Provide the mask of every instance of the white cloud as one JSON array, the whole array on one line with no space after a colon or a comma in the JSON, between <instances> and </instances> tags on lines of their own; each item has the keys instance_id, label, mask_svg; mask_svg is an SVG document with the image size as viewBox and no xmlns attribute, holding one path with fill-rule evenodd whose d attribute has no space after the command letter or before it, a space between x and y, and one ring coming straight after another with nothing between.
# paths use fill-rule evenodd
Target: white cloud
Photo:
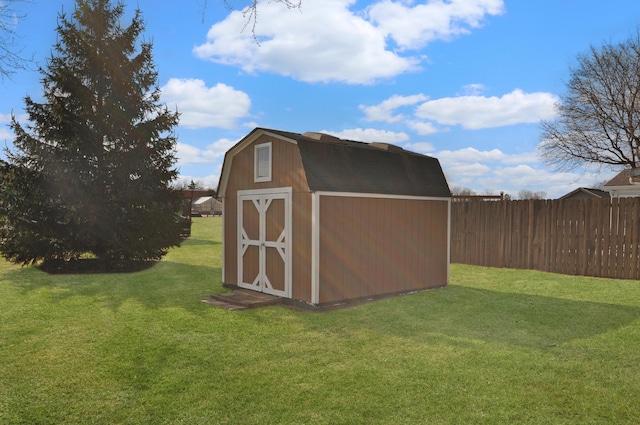
<instances>
[{"instance_id":1,"label":"white cloud","mask_svg":"<svg viewBox=\"0 0 640 425\"><path fill-rule=\"evenodd\" d=\"M387 0L378 2L364 10L353 10L356 0L304 0L300 13L285 8L277 2L260 3L258 26L247 28L247 18L239 11L231 12L226 19L213 25L208 32L206 42L193 48L194 54L199 58L238 67L247 73L266 72L282 75L306 82L342 82L350 84L369 84L419 69L419 63L423 58L418 55L402 56L396 47L400 46L404 49L417 49L436 39L447 39L480 26L484 16L501 13L503 9L502 0L469 0L431 1L413 6L411 1L392 2ZM390 46L389 40L394 40L397 46Z\"/></svg>"},{"instance_id":2,"label":"white cloud","mask_svg":"<svg viewBox=\"0 0 640 425\"><path fill-rule=\"evenodd\" d=\"M449 150L438 151L435 155L439 160L448 179L450 186L459 186L468 187L479 193L486 190L493 191L497 194L501 191L513 191L511 180L505 180L497 177L496 170L503 170L507 164L512 164L520 160L528 160L529 156L507 154L498 149L486 150L482 151L472 147L469 147L453 151ZM531 162L536 163L536 158Z\"/></svg>"},{"instance_id":3,"label":"white cloud","mask_svg":"<svg viewBox=\"0 0 640 425\"><path fill-rule=\"evenodd\" d=\"M10 129L9 124L11 120L11 116L8 114L4 114L0 113L0 142L4 142L6 140L14 140L14 134Z\"/></svg>"},{"instance_id":4,"label":"white cloud","mask_svg":"<svg viewBox=\"0 0 640 425\"><path fill-rule=\"evenodd\" d=\"M253 129L260 126L257 122L251 121L247 121L242 124L243 127Z\"/></svg>"},{"instance_id":5,"label":"white cloud","mask_svg":"<svg viewBox=\"0 0 640 425\"><path fill-rule=\"evenodd\" d=\"M208 145L203 149L187 144L178 142L176 148L177 151L176 156L178 159L178 165L183 166L189 164L197 164L221 162L223 157L227 150L228 150L238 142L227 139L221 139Z\"/></svg>"},{"instance_id":6,"label":"white cloud","mask_svg":"<svg viewBox=\"0 0 640 425\"><path fill-rule=\"evenodd\" d=\"M405 144L403 147L408 150L411 151L418 153L424 154L428 154L434 151L434 147L431 143L425 142L415 142L417 143L413 143Z\"/></svg>"},{"instance_id":7,"label":"white cloud","mask_svg":"<svg viewBox=\"0 0 640 425\"><path fill-rule=\"evenodd\" d=\"M524 152L526 153L512 154L507 155L500 161L506 165L512 165L525 163L532 164L540 162L540 158L536 152Z\"/></svg>"},{"instance_id":8,"label":"white cloud","mask_svg":"<svg viewBox=\"0 0 640 425\"><path fill-rule=\"evenodd\" d=\"M500 97L464 96L432 100L428 101L417 107L415 114L418 118L434 121L440 124L449 125L459 125L467 129L478 129L505 126L526 123L534 123L543 119L547 120L555 118L556 112L554 106L558 99L553 94L541 92L529 93L517 89Z\"/></svg>"},{"instance_id":9,"label":"white cloud","mask_svg":"<svg viewBox=\"0 0 640 425\"><path fill-rule=\"evenodd\" d=\"M436 133L440 131L436 126L429 122L421 122L412 120L407 122L408 126L418 133L420 135L426 135Z\"/></svg>"},{"instance_id":10,"label":"white cloud","mask_svg":"<svg viewBox=\"0 0 640 425\"><path fill-rule=\"evenodd\" d=\"M465 95L478 95L486 90L486 88L483 84L477 83L471 83L473 84L469 84L462 87Z\"/></svg>"},{"instance_id":11,"label":"white cloud","mask_svg":"<svg viewBox=\"0 0 640 425\"><path fill-rule=\"evenodd\" d=\"M10 141L14 140L15 136L11 130L8 127L2 126L0 128L0 142L9 141Z\"/></svg>"},{"instance_id":12,"label":"white cloud","mask_svg":"<svg viewBox=\"0 0 640 425\"><path fill-rule=\"evenodd\" d=\"M367 142L381 142L394 144L395 143L399 143L408 140L409 136L403 132L396 132L374 129L366 129L357 128L353 129L348 129L337 132L325 130L320 132L330 134L343 139Z\"/></svg>"},{"instance_id":13,"label":"white cloud","mask_svg":"<svg viewBox=\"0 0 640 425\"><path fill-rule=\"evenodd\" d=\"M176 156L178 159L178 165L183 165L191 163L199 163L210 162L203 154L202 150L194 146L179 142L176 145Z\"/></svg>"},{"instance_id":14,"label":"white cloud","mask_svg":"<svg viewBox=\"0 0 640 425\"><path fill-rule=\"evenodd\" d=\"M517 169L519 166L521 171L525 169L530 169L541 165L538 157L535 152L529 152L514 154L509 154L505 153L499 149L481 150L472 147L469 147L457 150L445 150L437 152L436 156L440 161L443 166L450 170L457 170L462 174L467 176L478 177L476 172L480 163L494 174L499 170ZM473 173L465 169L474 163ZM508 177L505 181L511 181Z\"/></svg>"},{"instance_id":15,"label":"white cloud","mask_svg":"<svg viewBox=\"0 0 640 425\"><path fill-rule=\"evenodd\" d=\"M517 195L518 192L523 189L546 192L547 196L554 198L561 196L580 186L578 182L583 180L583 175L575 173L555 173L540 167L534 167L525 164L521 164L512 167L508 167L494 170L492 174L495 179L508 183L514 189L510 191L512 195ZM588 176L593 180L596 176Z\"/></svg>"},{"instance_id":16,"label":"white cloud","mask_svg":"<svg viewBox=\"0 0 640 425\"><path fill-rule=\"evenodd\" d=\"M230 129L236 127L238 120L248 116L251 105L251 100L247 94L222 83L209 88L204 81L197 79L180 79L172 78L161 89L163 101L171 108L176 105L180 114L180 126L193 129L213 127Z\"/></svg>"},{"instance_id":17,"label":"white cloud","mask_svg":"<svg viewBox=\"0 0 640 425\"><path fill-rule=\"evenodd\" d=\"M302 13L295 13L274 2L266 2L260 5L260 23L255 29L259 45L254 38L250 28L244 28L248 19L236 10L223 21L212 26L207 35L207 42L195 48L194 52L198 57L219 63L237 66L249 73L260 71L273 73L308 82L323 82L340 81L353 84L366 84L416 69L417 63L415 59L401 57L395 53L386 49L385 35L364 19L348 10L353 0L304 0Z\"/></svg>"},{"instance_id":18,"label":"white cloud","mask_svg":"<svg viewBox=\"0 0 640 425\"><path fill-rule=\"evenodd\" d=\"M367 11L368 15L373 23L377 24L378 28L395 41L401 49L419 49L434 40L448 40L456 36L469 33L471 29L480 27L486 15L498 15L504 13L504 4L502 0L453 0L445 1L441 0L422 2L414 6L412 1L397 1L385 0L374 4Z\"/></svg>"},{"instance_id":19,"label":"white cloud","mask_svg":"<svg viewBox=\"0 0 640 425\"><path fill-rule=\"evenodd\" d=\"M480 151L472 147L467 147L456 151L446 150L438 152L438 157L441 161L449 163L466 163L474 161L482 161L487 162L502 161L508 158L508 155L497 149L493 149L489 151Z\"/></svg>"},{"instance_id":20,"label":"white cloud","mask_svg":"<svg viewBox=\"0 0 640 425\"><path fill-rule=\"evenodd\" d=\"M15 139L15 135L11 129L10 130L10 126L12 119L12 115L0 113L0 142L4 143L6 141L12 141ZM19 123L25 123L28 119L28 114L20 114L15 116Z\"/></svg>"},{"instance_id":21,"label":"white cloud","mask_svg":"<svg viewBox=\"0 0 640 425\"><path fill-rule=\"evenodd\" d=\"M495 194L503 192L515 197L520 190L545 191L548 198L557 198L571 191L580 186L593 186L595 182L604 180L599 170L584 170L574 173L556 173L544 167L534 152L529 152L518 154L507 154L498 149L482 151L469 147L453 151L449 150L439 151L434 156L439 159L448 181L450 187L458 186L471 188L478 193L489 192Z\"/></svg>"},{"instance_id":22,"label":"white cloud","mask_svg":"<svg viewBox=\"0 0 640 425\"><path fill-rule=\"evenodd\" d=\"M367 120L372 121L380 121L392 123L400 121L404 118L402 115L394 115L395 110L402 107L414 105L417 103L428 100L428 97L422 94L408 96L394 95L377 105L370 106L360 105L359 108L364 111Z\"/></svg>"},{"instance_id":23,"label":"white cloud","mask_svg":"<svg viewBox=\"0 0 640 425\"><path fill-rule=\"evenodd\" d=\"M442 125L459 125L466 129L479 129L538 122L543 119L553 119L556 115L555 105L558 100L555 95L543 92L525 93L521 90L516 89L511 92L500 97L485 97L477 95L469 95L436 99L431 100L422 93L408 96L394 95L376 105L367 106L363 105L358 106L365 114L366 120L395 123L405 120L409 127L421 135L426 135L442 131L434 123ZM402 114L396 112L400 108L414 105L423 102L415 108L414 116L420 120L408 119ZM464 87L465 92L478 92L485 89L481 84L472 84Z\"/></svg>"},{"instance_id":24,"label":"white cloud","mask_svg":"<svg viewBox=\"0 0 640 425\"><path fill-rule=\"evenodd\" d=\"M0 113L0 124L7 124L11 123L12 118L12 114L6 114ZM23 122L28 120L29 119L29 115L25 113L21 114L17 114L15 115L18 122Z\"/></svg>"},{"instance_id":25,"label":"white cloud","mask_svg":"<svg viewBox=\"0 0 640 425\"><path fill-rule=\"evenodd\" d=\"M477 162L473 163L458 164L451 166L445 167L447 176L451 178L456 181L468 182L472 182L479 177L488 175L492 169L488 166Z\"/></svg>"}]
</instances>

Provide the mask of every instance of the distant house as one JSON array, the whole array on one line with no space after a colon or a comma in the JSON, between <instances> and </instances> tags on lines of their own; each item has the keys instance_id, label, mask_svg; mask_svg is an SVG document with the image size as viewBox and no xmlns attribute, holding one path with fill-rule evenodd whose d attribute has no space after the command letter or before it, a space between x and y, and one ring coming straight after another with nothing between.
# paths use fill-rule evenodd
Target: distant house
<instances>
[{"instance_id":1,"label":"distant house","mask_svg":"<svg viewBox=\"0 0 640 425\"><path fill-rule=\"evenodd\" d=\"M451 194L438 160L383 143L367 143L345 140L321 133L296 133L256 128L226 153L220 178L218 197L223 200L223 285L232 288L239 287L282 297L287 302L314 308L340 303L445 286L449 277L450 221Z\"/></svg>"},{"instance_id":2,"label":"distant house","mask_svg":"<svg viewBox=\"0 0 640 425\"><path fill-rule=\"evenodd\" d=\"M222 202L214 197L212 196L204 196L200 197L193 201L192 208L192 213L196 213L204 216L215 215L222 215Z\"/></svg>"},{"instance_id":3,"label":"distant house","mask_svg":"<svg viewBox=\"0 0 640 425\"><path fill-rule=\"evenodd\" d=\"M580 187L565 195L558 199L564 200L573 199L601 199L610 198L610 193L604 190L591 188L586 188Z\"/></svg>"},{"instance_id":4,"label":"distant house","mask_svg":"<svg viewBox=\"0 0 640 425\"><path fill-rule=\"evenodd\" d=\"M222 211L222 204L220 200L216 199L216 194L215 190L193 189L181 189L182 197L189 202L187 202L188 211L193 215L221 215Z\"/></svg>"},{"instance_id":5,"label":"distant house","mask_svg":"<svg viewBox=\"0 0 640 425\"><path fill-rule=\"evenodd\" d=\"M627 197L640 197L640 176L632 176L630 168L622 171L603 186L603 190L607 191L612 198Z\"/></svg>"}]
</instances>

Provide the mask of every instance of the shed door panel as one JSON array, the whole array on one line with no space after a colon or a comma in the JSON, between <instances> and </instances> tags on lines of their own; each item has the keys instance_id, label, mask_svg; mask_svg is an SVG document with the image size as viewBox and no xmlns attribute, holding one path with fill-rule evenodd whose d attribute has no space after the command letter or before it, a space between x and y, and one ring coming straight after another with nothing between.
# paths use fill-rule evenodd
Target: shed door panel
<instances>
[{"instance_id":1,"label":"shed door panel","mask_svg":"<svg viewBox=\"0 0 640 425\"><path fill-rule=\"evenodd\" d=\"M260 248L257 246L247 246L243 255L242 270L243 282L247 282L243 286L259 290L260 280L259 260L260 252L259 254Z\"/></svg>"},{"instance_id":2,"label":"shed door panel","mask_svg":"<svg viewBox=\"0 0 640 425\"><path fill-rule=\"evenodd\" d=\"M251 198L241 200L242 205L240 210L242 213L241 232L242 231L241 239L242 241L241 245L242 250L240 255L243 260L241 264L242 269L241 272L242 279L241 280L245 287L252 288L260 284L259 279L260 271L259 267L260 245L260 216L256 204L259 200Z\"/></svg>"},{"instance_id":3,"label":"shed door panel","mask_svg":"<svg viewBox=\"0 0 640 425\"><path fill-rule=\"evenodd\" d=\"M285 217L285 199L277 199L272 199L265 211L265 261L264 265L265 283L266 287L277 292L284 292L286 289L286 277L287 249Z\"/></svg>"},{"instance_id":4,"label":"shed door panel","mask_svg":"<svg viewBox=\"0 0 640 425\"><path fill-rule=\"evenodd\" d=\"M290 193L286 191L282 192L266 191L256 191L239 193L239 247L240 251L238 256L239 286L245 288L290 298L291 291L290 230Z\"/></svg>"}]
</instances>

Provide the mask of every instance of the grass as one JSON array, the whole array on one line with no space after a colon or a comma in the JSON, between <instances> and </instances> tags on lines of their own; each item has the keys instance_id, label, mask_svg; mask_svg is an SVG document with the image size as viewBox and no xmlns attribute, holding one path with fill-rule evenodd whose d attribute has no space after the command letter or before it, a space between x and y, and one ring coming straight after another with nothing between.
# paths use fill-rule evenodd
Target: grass
<instances>
[{"instance_id":1,"label":"grass","mask_svg":"<svg viewBox=\"0 0 640 425\"><path fill-rule=\"evenodd\" d=\"M0 424L447 424L452 423L631 424L640 423L640 282L573 277L536 272L452 265L451 284L445 288L322 313L300 312L279 306L243 311L224 311L199 302L200 298L223 290L221 283L220 218L194 218L193 236L153 268L130 274L80 275L49 275L34 268L21 268L0 261Z\"/></svg>"}]
</instances>

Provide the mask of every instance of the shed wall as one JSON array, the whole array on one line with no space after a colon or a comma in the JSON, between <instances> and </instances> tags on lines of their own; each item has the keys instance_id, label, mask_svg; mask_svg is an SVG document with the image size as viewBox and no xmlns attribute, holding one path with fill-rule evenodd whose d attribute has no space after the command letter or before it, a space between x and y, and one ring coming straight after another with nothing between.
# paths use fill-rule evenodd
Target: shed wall
<instances>
[{"instance_id":1,"label":"shed wall","mask_svg":"<svg viewBox=\"0 0 640 425\"><path fill-rule=\"evenodd\" d=\"M329 303L349 299L444 286L448 278L448 225L449 209L447 200L426 200L329 196L325 195L320 197L319 268L319 303Z\"/></svg>"},{"instance_id":2,"label":"shed wall","mask_svg":"<svg viewBox=\"0 0 640 425\"><path fill-rule=\"evenodd\" d=\"M311 239L310 235L311 221L311 198L297 145L264 134L233 156L224 204L224 280L225 284L238 285L237 266L238 259L237 232L238 221L237 214L237 190L255 190L286 187L292 187L292 245L293 249L292 264L292 298L307 302L311 302ZM254 182L254 145L272 141L272 179L268 182Z\"/></svg>"}]
</instances>

